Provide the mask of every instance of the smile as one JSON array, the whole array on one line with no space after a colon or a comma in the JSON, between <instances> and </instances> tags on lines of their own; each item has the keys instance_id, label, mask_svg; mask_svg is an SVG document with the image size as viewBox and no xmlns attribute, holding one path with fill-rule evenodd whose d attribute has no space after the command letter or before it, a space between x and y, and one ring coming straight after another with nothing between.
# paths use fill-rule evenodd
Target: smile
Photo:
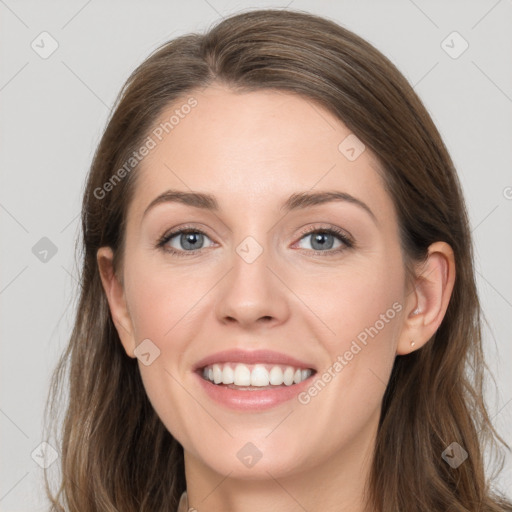
<instances>
[{"instance_id":1,"label":"smile","mask_svg":"<svg viewBox=\"0 0 512 512\"><path fill-rule=\"evenodd\" d=\"M200 387L209 399L229 409L238 411L257 412L272 408L292 400L310 385L316 370L289 366L257 364L249 365L238 363L223 363L209 365L194 372Z\"/></svg>"},{"instance_id":2,"label":"smile","mask_svg":"<svg viewBox=\"0 0 512 512\"><path fill-rule=\"evenodd\" d=\"M226 362L227 363L209 365L204 367L202 371L203 378L217 385L231 385L232 388L237 387L244 387L249 390L255 388L278 386L289 386L300 383L310 377L315 370L310 369L298 368L290 366L258 363L249 365L249 364Z\"/></svg>"}]
</instances>

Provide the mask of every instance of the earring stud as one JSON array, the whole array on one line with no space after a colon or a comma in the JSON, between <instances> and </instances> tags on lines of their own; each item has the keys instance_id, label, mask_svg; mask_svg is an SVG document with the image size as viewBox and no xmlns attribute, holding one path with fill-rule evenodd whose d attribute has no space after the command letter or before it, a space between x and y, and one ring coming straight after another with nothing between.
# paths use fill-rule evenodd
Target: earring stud
<instances>
[{"instance_id":1,"label":"earring stud","mask_svg":"<svg viewBox=\"0 0 512 512\"><path fill-rule=\"evenodd\" d=\"M418 308L416 308L413 312L413 313L411 314L416 315L420 313L420 309Z\"/></svg>"},{"instance_id":2,"label":"earring stud","mask_svg":"<svg viewBox=\"0 0 512 512\"><path fill-rule=\"evenodd\" d=\"M415 342L413 341L411 341L411 347L414 347L415 346Z\"/></svg>"}]
</instances>

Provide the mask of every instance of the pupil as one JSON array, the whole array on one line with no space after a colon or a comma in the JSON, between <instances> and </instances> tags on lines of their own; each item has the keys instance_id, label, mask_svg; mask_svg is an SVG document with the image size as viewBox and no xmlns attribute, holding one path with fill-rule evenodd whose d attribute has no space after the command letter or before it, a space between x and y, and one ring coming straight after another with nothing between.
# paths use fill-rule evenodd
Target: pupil
<instances>
[{"instance_id":1,"label":"pupil","mask_svg":"<svg viewBox=\"0 0 512 512\"><path fill-rule=\"evenodd\" d=\"M193 245L196 244L196 245L200 245L201 244L197 244L198 238L202 236L201 234L191 233L185 233L187 234L183 235L185 241L182 247L194 249Z\"/></svg>"},{"instance_id":2,"label":"pupil","mask_svg":"<svg viewBox=\"0 0 512 512\"><path fill-rule=\"evenodd\" d=\"M332 239L332 235L325 233L319 233L314 236L313 248L315 249L314 244L318 243L319 244L319 248L324 248L331 249L333 244L332 240L330 244L325 241L325 237L331 237Z\"/></svg>"}]
</instances>

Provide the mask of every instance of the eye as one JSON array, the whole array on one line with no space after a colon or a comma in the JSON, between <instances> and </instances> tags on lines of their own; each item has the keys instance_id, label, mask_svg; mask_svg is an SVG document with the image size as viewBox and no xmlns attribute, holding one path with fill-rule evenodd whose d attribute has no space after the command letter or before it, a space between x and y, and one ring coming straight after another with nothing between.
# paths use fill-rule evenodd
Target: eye
<instances>
[{"instance_id":1,"label":"eye","mask_svg":"<svg viewBox=\"0 0 512 512\"><path fill-rule=\"evenodd\" d=\"M310 239L311 247L314 255L335 255L349 248L354 247L354 243L351 237L344 231L340 229L332 227L328 228L322 228L314 227L302 232L303 233L299 241ZM184 228L167 233L161 237L156 246L167 252L177 256L190 256L202 250L202 246L206 238L210 240L208 236L202 230L192 227L182 227ZM336 241L338 241L338 246L333 249Z\"/></svg>"},{"instance_id":2,"label":"eye","mask_svg":"<svg viewBox=\"0 0 512 512\"><path fill-rule=\"evenodd\" d=\"M302 233L301 241L309 239L311 247L315 254L327 253L328 255L337 254L348 248L352 248L354 244L352 240L347 233L337 228L312 228ZM338 246L333 249L336 239L338 242Z\"/></svg>"},{"instance_id":3,"label":"eye","mask_svg":"<svg viewBox=\"0 0 512 512\"><path fill-rule=\"evenodd\" d=\"M183 228L164 235L157 243L157 247L161 248L165 251L180 256L185 256L189 253L194 253L201 250L205 237L209 239L209 238L202 230L195 228Z\"/></svg>"}]
</instances>

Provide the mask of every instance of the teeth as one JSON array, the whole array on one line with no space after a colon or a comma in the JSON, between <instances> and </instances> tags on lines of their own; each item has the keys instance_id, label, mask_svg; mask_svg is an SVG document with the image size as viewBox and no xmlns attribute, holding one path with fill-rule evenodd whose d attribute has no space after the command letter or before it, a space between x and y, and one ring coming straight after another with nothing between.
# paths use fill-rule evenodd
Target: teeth
<instances>
[{"instance_id":1,"label":"teeth","mask_svg":"<svg viewBox=\"0 0 512 512\"><path fill-rule=\"evenodd\" d=\"M268 386L270 381L269 378L269 374L265 367L257 364L252 371L250 375L251 382L251 386L258 386L262 387L264 386Z\"/></svg>"},{"instance_id":2,"label":"teeth","mask_svg":"<svg viewBox=\"0 0 512 512\"><path fill-rule=\"evenodd\" d=\"M273 385L279 385L283 384L283 373L280 367L279 366L275 366L271 369L270 374L270 384Z\"/></svg>"},{"instance_id":3,"label":"teeth","mask_svg":"<svg viewBox=\"0 0 512 512\"><path fill-rule=\"evenodd\" d=\"M234 371L229 365L225 365L223 370L222 371L222 383L225 384L230 384L234 383Z\"/></svg>"},{"instance_id":4,"label":"teeth","mask_svg":"<svg viewBox=\"0 0 512 512\"><path fill-rule=\"evenodd\" d=\"M311 369L294 368L290 366L257 364L253 365L247 365L240 363L224 363L207 366L203 370L203 377L208 380L216 384L233 384L237 386L268 387L269 385L276 386L297 384L307 379L312 373Z\"/></svg>"},{"instance_id":5,"label":"teeth","mask_svg":"<svg viewBox=\"0 0 512 512\"><path fill-rule=\"evenodd\" d=\"M223 377L223 372L219 365L215 364L214 366L213 364L213 379L215 384L219 384L222 381Z\"/></svg>"},{"instance_id":6,"label":"teeth","mask_svg":"<svg viewBox=\"0 0 512 512\"><path fill-rule=\"evenodd\" d=\"M239 363L235 368L234 373L234 384L240 386L251 386L251 373L250 369L246 366Z\"/></svg>"},{"instance_id":7,"label":"teeth","mask_svg":"<svg viewBox=\"0 0 512 512\"><path fill-rule=\"evenodd\" d=\"M293 384L294 375L295 371L292 367L287 367L284 372L283 379L284 380L284 384L288 386Z\"/></svg>"}]
</instances>

